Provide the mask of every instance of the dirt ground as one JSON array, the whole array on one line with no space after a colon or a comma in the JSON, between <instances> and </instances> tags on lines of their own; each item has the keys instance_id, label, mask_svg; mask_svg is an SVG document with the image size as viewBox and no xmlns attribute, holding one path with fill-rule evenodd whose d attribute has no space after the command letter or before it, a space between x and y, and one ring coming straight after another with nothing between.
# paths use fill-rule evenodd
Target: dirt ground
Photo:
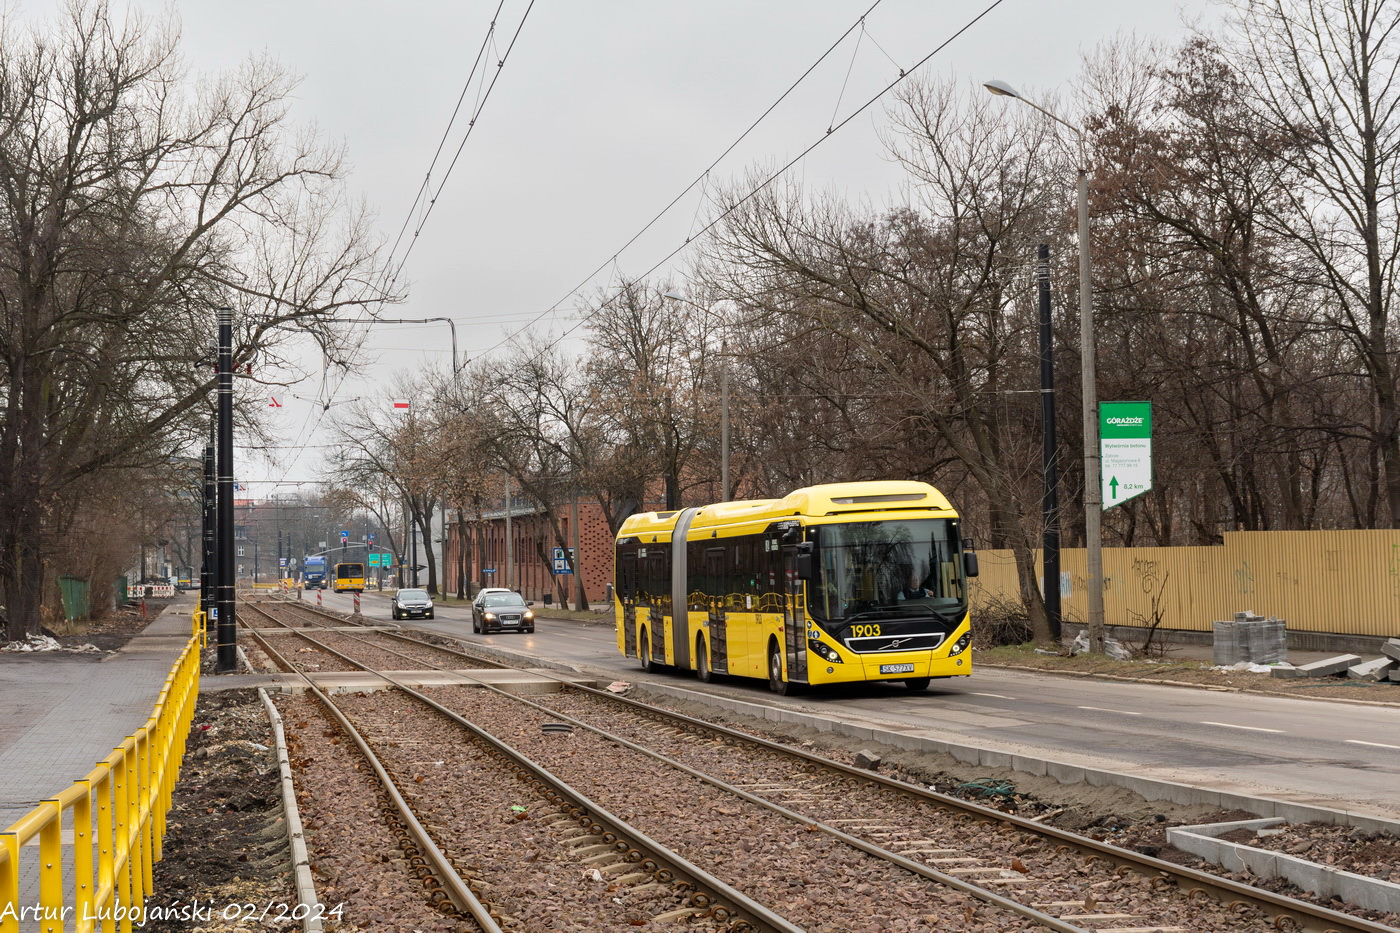
<instances>
[{"instance_id":1,"label":"dirt ground","mask_svg":"<svg viewBox=\"0 0 1400 933\"><path fill-rule=\"evenodd\" d=\"M1037 654L1030 646L1008 646L974 651L974 665L1077 676L1091 676L1125 681L1185 685L1238 692L1247 692L1315 699L1320 698L1400 704L1400 683L1362 681L1340 677L1285 679L1273 677L1270 673L1255 673L1213 669L1210 662L1174 656L1170 648L1161 659L1118 661L1099 655L1058 656Z\"/></svg>"},{"instance_id":2,"label":"dirt ground","mask_svg":"<svg viewBox=\"0 0 1400 933\"><path fill-rule=\"evenodd\" d=\"M139 600L108 614L102 619L69 622L55 629L44 629L46 633L65 646L91 644L105 651L115 651L124 646L134 635L138 634L170 604L168 600L147 599L145 603L145 617L143 618Z\"/></svg>"},{"instance_id":3,"label":"dirt ground","mask_svg":"<svg viewBox=\"0 0 1400 933\"><path fill-rule=\"evenodd\" d=\"M148 908L180 914L183 908L198 908L188 916L162 917L148 921L143 929L173 933L215 933L238 930L290 931L301 925L290 918L296 902L291 880L291 861L281 802L279 772L267 713L256 691L244 689L200 695L192 723L185 760L175 791L162 858L155 866L155 895L148 900Z\"/></svg>"}]
</instances>

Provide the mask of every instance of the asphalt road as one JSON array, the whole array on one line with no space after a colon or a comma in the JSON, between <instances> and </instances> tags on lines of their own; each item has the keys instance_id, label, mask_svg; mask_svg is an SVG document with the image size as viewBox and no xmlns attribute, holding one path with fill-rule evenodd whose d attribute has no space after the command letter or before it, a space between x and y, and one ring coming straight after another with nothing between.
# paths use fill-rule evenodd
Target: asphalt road
<instances>
[{"instance_id":1,"label":"asphalt road","mask_svg":"<svg viewBox=\"0 0 1400 933\"><path fill-rule=\"evenodd\" d=\"M415 624L425 630L533 654L632 682L656 679L693 689L796 708L837 719L872 721L924 731L943 740L1211 788L1400 818L1400 708L1115 682L979 668L966 680L936 681L925 694L910 694L901 685L865 684L783 699L771 695L763 682L736 679L708 687L684 672L648 676L617 652L613 625L539 619L534 634L473 635L469 608L439 607L434 621ZM368 592L362 600L368 618L389 619L388 597ZM349 612L349 596L325 594L325 606Z\"/></svg>"}]
</instances>

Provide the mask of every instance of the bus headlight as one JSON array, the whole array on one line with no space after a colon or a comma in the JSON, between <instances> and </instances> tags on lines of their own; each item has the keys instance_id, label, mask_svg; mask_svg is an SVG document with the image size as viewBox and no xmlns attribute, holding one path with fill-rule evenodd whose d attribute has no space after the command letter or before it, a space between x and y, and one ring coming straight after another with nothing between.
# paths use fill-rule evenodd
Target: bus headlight
<instances>
[{"instance_id":1,"label":"bus headlight","mask_svg":"<svg viewBox=\"0 0 1400 933\"><path fill-rule=\"evenodd\" d=\"M844 663L835 649L819 641L810 638L808 642L809 649L828 662L835 664Z\"/></svg>"},{"instance_id":2,"label":"bus headlight","mask_svg":"<svg viewBox=\"0 0 1400 933\"><path fill-rule=\"evenodd\" d=\"M970 645L971 639L971 632L965 634L955 642L949 652L949 657L957 656L967 650Z\"/></svg>"}]
</instances>

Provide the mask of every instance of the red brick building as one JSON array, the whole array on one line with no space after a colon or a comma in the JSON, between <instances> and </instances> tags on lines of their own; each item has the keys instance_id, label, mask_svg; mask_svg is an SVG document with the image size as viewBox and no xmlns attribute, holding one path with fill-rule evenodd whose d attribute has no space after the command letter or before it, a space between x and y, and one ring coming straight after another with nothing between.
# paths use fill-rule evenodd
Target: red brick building
<instances>
[{"instance_id":1,"label":"red brick building","mask_svg":"<svg viewBox=\"0 0 1400 933\"><path fill-rule=\"evenodd\" d=\"M518 589L527 600L558 605L563 597L574 604L573 575L555 573L555 549L558 545L550 519L538 506L518 497L511 508L512 567L507 565L506 514L504 507L484 513L480 521L467 521L469 563L466 576L473 592L482 586ZM605 606L613 576L614 543L602 510L596 501L581 497L577 504L581 540L576 558L590 606ZM459 528L449 510L445 550L446 593L457 594L461 546ZM560 503L558 520L570 547L575 547L574 502Z\"/></svg>"}]
</instances>

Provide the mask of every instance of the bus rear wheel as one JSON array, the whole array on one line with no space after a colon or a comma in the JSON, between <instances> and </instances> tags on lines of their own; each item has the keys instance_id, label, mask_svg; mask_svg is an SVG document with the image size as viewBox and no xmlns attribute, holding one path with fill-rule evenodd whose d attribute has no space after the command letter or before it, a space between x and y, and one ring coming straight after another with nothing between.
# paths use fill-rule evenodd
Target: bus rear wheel
<instances>
[{"instance_id":1,"label":"bus rear wheel","mask_svg":"<svg viewBox=\"0 0 1400 933\"><path fill-rule=\"evenodd\" d=\"M782 664L782 657L778 643L774 641L770 643L768 662L769 682L770 690L779 695L786 696L796 692L795 685L783 679Z\"/></svg>"},{"instance_id":2,"label":"bus rear wheel","mask_svg":"<svg viewBox=\"0 0 1400 933\"><path fill-rule=\"evenodd\" d=\"M645 672L652 673L658 671L659 665L652 659L649 634L644 628L640 633L638 657L639 656L640 668Z\"/></svg>"},{"instance_id":3,"label":"bus rear wheel","mask_svg":"<svg viewBox=\"0 0 1400 933\"><path fill-rule=\"evenodd\" d=\"M696 674L699 681L706 683L714 682L715 676L709 665L707 652L703 638L697 638L695 651L696 663Z\"/></svg>"},{"instance_id":4,"label":"bus rear wheel","mask_svg":"<svg viewBox=\"0 0 1400 933\"><path fill-rule=\"evenodd\" d=\"M907 689L912 692L921 692L925 690L929 687L931 680L929 677L905 678L904 683Z\"/></svg>"}]
</instances>

